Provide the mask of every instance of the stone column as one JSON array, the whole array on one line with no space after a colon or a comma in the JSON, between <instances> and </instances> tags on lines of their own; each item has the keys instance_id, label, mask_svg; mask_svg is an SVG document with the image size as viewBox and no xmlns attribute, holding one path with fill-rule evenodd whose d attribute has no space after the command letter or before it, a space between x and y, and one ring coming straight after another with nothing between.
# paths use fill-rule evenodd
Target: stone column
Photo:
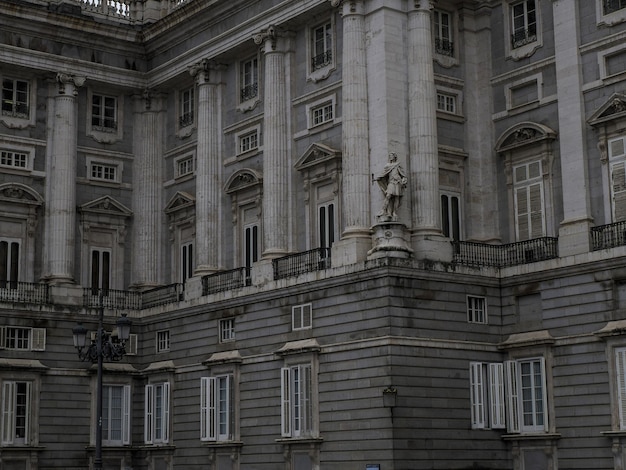
<instances>
[{"instance_id":1,"label":"stone column","mask_svg":"<svg viewBox=\"0 0 626 470\"><path fill-rule=\"evenodd\" d=\"M287 38L273 25L253 36L255 43L261 46L265 56L264 90L263 159L263 258L270 259L282 256L288 252L289 226L289 159L288 104L286 85L285 55L287 47Z\"/></svg>"},{"instance_id":2,"label":"stone column","mask_svg":"<svg viewBox=\"0 0 626 470\"><path fill-rule=\"evenodd\" d=\"M559 127L560 158L563 187L562 194L564 217L559 230L559 256L565 256L588 252L590 248L590 229L592 222L589 194L589 184L585 132L586 126L582 90L583 84L579 46L578 28L573 26L579 24L577 3L565 0L555 0L553 4L556 79L559 84L557 88Z\"/></svg>"},{"instance_id":3,"label":"stone column","mask_svg":"<svg viewBox=\"0 0 626 470\"><path fill-rule=\"evenodd\" d=\"M221 66L208 60L204 60L190 68L191 75L195 77L198 90L198 107L196 173L196 262L195 275L202 275L217 271L219 267L220 239L221 232L220 201L220 141L219 136L221 109L220 96Z\"/></svg>"},{"instance_id":4,"label":"stone column","mask_svg":"<svg viewBox=\"0 0 626 470\"><path fill-rule=\"evenodd\" d=\"M452 252L449 243L442 237L440 216L439 171L436 108L436 92L433 65L433 48L431 27L432 19L432 0L416 0L410 3L411 7L408 13L408 55L409 121L409 147L410 151L409 164L409 190L412 201L412 238L416 256L420 258L446 260L451 258Z\"/></svg>"},{"instance_id":5,"label":"stone column","mask_svg":"<svg viewBox=\"0 0 626 470\"><path fill-rule=\"evenodd\" d=\"M162 271L162 235L164 231L163 218L163 205L161 197L162 177L162 156L164 128L163 121L164 110L163 97L151 94L147 89L142 96L136 96L134 102L133 151L134 155L133 172L133 190L132 195L133 221L132 286L141 290L163 284Z\"/></svg>"},{"instance_id":6,"label":"stone column","mask_svg":"<svg viewBox=\"0 0 626 470\"><path fill-rule=\"evenodd\" d=\"M65 284L74 282L75 237L76 225L76 186L77 154L77 112L76 97L78 90L85 82L85 77L78 77L60 72L56 78L58 88L53 103L54 108L50 158L47 167L45 224L46 242L46 276L51 284Z\"/></svg>"},{"instance_id":7,"label":"stone column","mask_svg":"<svg viewBox=\"0 0 626 470\"><path fill-rule=\"evenodd\" d=\"M331 0L332 5L341 9L343 28L342 73L342 217L343 223L341 241L333 246L333 265L348 264L364 259L371 246L370 230L371 222L370 192L372 188L369 159L369 128L365 14L364 0L345 1L341 0Z\"/></svg>"}]
</instances>

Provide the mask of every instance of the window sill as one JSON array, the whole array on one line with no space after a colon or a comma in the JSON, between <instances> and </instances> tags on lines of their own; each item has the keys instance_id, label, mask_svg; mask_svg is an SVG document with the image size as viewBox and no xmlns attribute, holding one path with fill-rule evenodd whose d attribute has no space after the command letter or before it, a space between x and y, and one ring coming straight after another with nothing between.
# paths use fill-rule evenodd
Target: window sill
<instances>
[{"instance_id":1,"label":"window sill","mask_svg":"<svg viewBox=\"0 0 626 470\"><path fill-rule=\"evenodd\" d=\"M521 433L519 434L505 434L501 436L503 440L508 441L526 441L549 440L557 440L561 438L561 433Z\"/></svg>"},{"instance_id":2,"label":"window sill","mask_svg":"<svg viewBox=\"0 0 626 470\"><path fill-rule=\"evenodd\" d=\"M248 100L240 103L237 107L237 111L242 112L247 112L253 110L257 105L260 101L260 100L257 95L257 97Z\"/></svg>"},{"instance_id":3,"label":"window sill","mask_svg":"<svg viewBox=\"0 0 626 470\"><path fill-rule=\"evenodd\" d=\"M308 80L314 83L327 79L332 73L336 68L334 64L330 64L320 68L310 73L308 77Z\"/></svg>"},{"instance_id":4,"label":"window sill","mask_svg":"<svg viewBox=\"0 0 626 470\"><path fill-rule=\"evenodd\" d=\"M28 127L35 127L34 119L30 118L24 118L4 115L0 115L0 122L10 129L24 129Z\"/></svg>"},{"instance_id":5,"label":"window sill","mask_svg":"<svg viewBox=\"0 0 626 470\"><path fill-rule=\"evenodd\" d=\"M243 441L236 441L232 440L230 441L202 441L203 445L209 448L239 448L243 447Z\"/></svg>"},{"instance_id":6,"label":"window sill","mask_svg":"<svg viewBox=\"0 0 626 470\"><path fill-rule=\"evenodd\" d=\"M286 437L284 438L276 439L275 442L286 445L303 444L320 444L323 442L323 438L319 437L315 438L316 437L306 437L290 438Z\"/></svg>"}]
</instances>

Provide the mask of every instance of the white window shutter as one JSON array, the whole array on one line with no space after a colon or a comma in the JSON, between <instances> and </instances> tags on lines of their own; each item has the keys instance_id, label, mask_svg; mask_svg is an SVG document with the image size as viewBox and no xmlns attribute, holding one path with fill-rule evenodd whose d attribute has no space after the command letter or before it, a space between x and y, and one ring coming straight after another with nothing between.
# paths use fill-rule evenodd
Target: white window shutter
<instances>
[{"instance_id":1,"label":"white window shutter","mask_svg":"<svg viewBox=\"0 0 626 470\"><path fill-rule=\"evenodd\" d=\"M530 230L528 214L529 210L528 203L528 188L525 187L515 189L515 197L517 238L519 240L526 240L530 238Z\"/></svg>"},{"instance_id":2,"label":"white window shutter","mask_svg":"<svg viewBox=\"0 0 626 470\"><path fill-rule=\"evenodd\" d=\"M470 365L470 389L471 423L471 427L474 429L485 429L484 397L484 388L482 372L482 368L483 364L478 362L472 362Z\"/></svg>"},{"instance_id":3,"label":"white window shutter","mask_svg":"<svg viewBox=\"0 0 626 470\"><path fill-rule=\"evenodd\" d=\"M217 440L218 426L218 411L217 407L218 393L217 391L218 381L216 377L210 377L208 383L207 397L208 413L207 420L208 432L208 439L212 441Z\"/></svg>"},{"instance_id":4,"label":"white window shutter","mask_svg":"<svg viewBox=\"0 0 626 470\"><path fill-rule=\"evenodd\" d=\"M130 385L124 385L123 389L122 408L122 440L124 445L130 445L130 429L131 425L130 416L131 390Z\"/></svg>"},{"instance_id":5,"label":"white window shutter","mask_svg":"<svg viewBox=\"0 0 626 470\"><path fill-rule=\"evenodd\" d=\"M507 403L507 408L508 414L507 427L507 431L516 433L520 432L519 407L518 399L517 376L517 363L514 361L507 361L504 363Z\"/></svg>"},{"instance_id":6,"label":"white window shutter","mask_svg":"<svg viewBox=\"0 0 626 470\"><path fill-rule=\"evenodd\" d=\"M163 385L163 442L165 443L169 442L169 418L170 414L169 410L170 404L170 400L169 396L170 386L169 382L165 382Z\"/></svg>"},{"instance_id":7,"label":"white window shutter","mask_svg":"<svg viewBox=\"0 0 626 470\"><path fill-rule=\"evenodd\" d=\"M136 355L137 353L138 339L138 335L136 334L130 334L128 340L125 345L126 355Z\"/></svg>"},{"instance_id":8,"label":"white window shutter","mask_svg":"<svg viewBox=\"0 0 626 470\"><path fill-rule=\"evenodd\" d=\"M5 326L1 326L0 329L0 349L2 349L6 348L6 328Z\"/></svg>"},{"instance_id":9,"label":"white window shutter","mask_svg":"<svg viewBox=\"0 0 626 470\"><path fill-rule=\"evenodd\" d=\"M14 439L15 419L14 410L15 412L15 382L10 382L6 381L3 385L2 421L2 444L12 444Z\"/></svg>"},{"instance_id":10,"label":"white window shutter","mask_svg":"<svg viewBox=\"0 0 626 470\"><path fill-rule=\"evenodd\" d=\"M545 358L541 356L540 360L541 368L541 377L542 385L541 383L543 410L543 417L544 431L548 431L548 409L547 392L546 371Z\"/></svg>"},{"instance_id":11,"label":"white window shutter","mask_svg":"<svg viewBox=\"0 0 626 470\"><path fill-rule=\"evenodd\" d=\"M281 387L282 419L281 424L281 433L283 437L291 437L291 370L288 368L282 368L281 371L282 374Z\"/></svg>"},{"instance_id":12,"label":"white window shutter","mask_svg":"<svg viewBox=\"0 0 626 470\"><path fill-rule=\"evenodd\" d=\"M613 210L614 222L622 221L626 220L626 170L624 160L616 163L611 164L611 187L613 203Z\"/></svg>"},{"instance_id":13,"label":"white window shutter","mask_svg":"<svg viewBox=\"0 0 626 470\"><path fill-rule=\"evenodd\" d=\"M489 384L490 382L491 411L490 415L491 419L491 428L505 428L506 424L505 413L504 375L503 363L489 363Z\"/></svg>"},{"instance_id":14,"label":"white window shutter","mask_svg":"<svg viewBox=\"0 0 626 470\"><path fill-rule=\"evenodd\" d=\"M154 409L153 402L154 392L153 385L146 385L145 390L145 399L144 434L144 440L146 444L152 444L153 440L153 434L154 418L153 413Z\"/></svg>"},{"instance_id":15,"label":"white window shutter","mask_svg":"<svg viewBox=\"0 0 626 470\"><path fill-rule=\"evenodd\" d=\"M31 351L45 351L46 343L46 328L31 328Z\"/></svg>"},{"instance_id":16,"label":"white window shutter","mask_svg":"<svg viewBox=\"0 0 626 470\"><path fill-rule=\"evenodd\" d=\"M209 377L201 377L200 390L200 439L204 441L208 440L208 399Z\"/></svg>"},{"instance_id":17,"label":"white window shutter","mask_svg":"<svg viewBox=\"0 0 626 470\"><path fill-rule=\"evenodd\" d=\"M616 349L616 369L617 385L618 397L619 417L620 429L626 429L626 349Z\"/></svg>"},{"instance_id":18,"label":"white window shutter","mask_svg":"<svg viewBox=\"0 0 626 470\"><path fill-rule=\"evenodd\" d=\"M531 228L530 233L530 238L536 238L543 237L545 233L544 212L543 183L540 182L530 185L528 189L529 193L530 223Z\"/></svg>"}]
</instances>

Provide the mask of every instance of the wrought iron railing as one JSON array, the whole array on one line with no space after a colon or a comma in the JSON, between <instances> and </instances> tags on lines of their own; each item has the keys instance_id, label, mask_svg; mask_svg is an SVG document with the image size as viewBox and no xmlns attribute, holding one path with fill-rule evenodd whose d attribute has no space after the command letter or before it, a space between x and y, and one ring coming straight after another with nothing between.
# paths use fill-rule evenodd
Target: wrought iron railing
<instances>
[{"instance_id":1,"label":"wrought iron railing","mask_svg":"<svg viewBox=\"0 0 626 470\"><path fill-rule=\"evenodd\" d=\"M180 283L174 283L166 286L162 286L141 292L141 308L143 309L176 302L180 301L184 299L184 284Z\"/></svg>"},{"instance_id":2,"label":"wrought iron railing","mask_svg":"<svg viewBox=\"0 0 626 470\"><path fill-rule=\"evenodd\" d=\"M0 281L0 301L5 302L30 303L42 305L49 303L49 288L47 284L43 283L36 283L9 281L4 281Z\"/></svg>"},{"instance_id":3,"label":"wrought iron railing","mask_svg":"<svg viewBox=\"0 0 626 470\"><path fill-rule=\"evenodd\" d=\"M83 306L90 308L94 308L103 307L109 309L130 310L139 310L141 307L141 292L137 291L132 291L108 289L83 288Z\"/></svg>"},{"instance_id":4,"label":"wrought iron railing","mask_svg":"<svg viewBox=\"0 0 626 470\"><path fill-rule=\"evenodd\" d=\"M244 102L252 99L258 96L258 83L253 83L255 84L248 85L241 88L240 94L240 98L242 102Z\"/></svg>"},{"instance_id":5,"label":"wrought iron railing","mask_svg":"<svg viewBox=\"0 0 626 470\"><path fill-rule=\"evenodd\" d=\"M522 29L515 31L511 38L512 44L513 49L521 47L525 45L537 41L536 25L527 29Z\"/></svg>"},{"instance_id":6,"label":"wrought iron railing","mask_svg":"<svg viewBox=\"0 0 626 470\"><path fill-rule=\"evenodd\" d=\"M251 285L250 271L251 271L250 267L242 267L231 270L218 272L212 274L206 275L201 278L202 284L202 295L207 295Z\"/></svg>"},{"instance_id":7,"label":"wrought iron railing","mask_svg":"<svg viewBox=\"0 0 626 470\"><path fill-rule=\"evenodd\" d=\"M136 0L73 0L80 5L82 10L91 13L95 15L118 20L121 22L138 22L144 20L144 14L143 10L145 2L139 2ZM193 0L160 0L159 10L162 17L185 4Z\"/></svg>"},{"instance_id":8,"label":"wrought iron railing","mask_svg":"<svg viewBox=\"0 0 626 470\"><path fill-rule=\"evenodd\" d=\"M454 55L454 43L448 39L440 38L435 38L435 52L442 55L453 57Z\"/></svg>"},{"instance_id":9,"label":"wrought iron railing","mask_svg":"<svg viewBox=\"0 0 626 470\"><path fill-rule=\"evenodd\" d=\"M543 237L509 244L497 245L483 243L463 241L453 241L453 262L457 264L473 266L482 266L505 267L531 263L544 260L553 259L558 257L558 239L553 237Z\"/></svg>"},{"instance_id":10,"label":"wrought iron railing","mask_svg":"<svg viewBox=\"0 0 626 470\"><path fill-rule=\"evenodd\" d=\"M593 251L626 245L626 221L623 221L595 227L591 227L591 233L592 251Z\"/></svg>"},{"instance_id":11,"label":"wrought iron railing","mask_svg":"<svg viewBox=\"0 0 626 470\"><path fill-rule=\"evenodd\" d=\"M606 15L622 9L626 8L626 0L603 0L603 14Z\"/></svg>"},{"instance_id":12,"label":"wrought iron railing","mask_svg":"<svg viewBox=\"0 0 626 470\"><path fill-rule=\"evenodd\" d=\"M306 273L327 269L331 267L331 248L318 248L315 249L278 258L272 261L273 265L274 279L276 280L295 276Z\"/></svg>"},{"instance_id":13,"label":"wrought iron railing","mask_svg":"<svg viewBox=\"0 0 626 470\"><path fill-rule=\"evenodd\" d=\"M315 56L311 59L312 63L312 70L316 70L327 66L331 64L333 59L332 50L327 50Z\"/></svg>"}]
</instances>

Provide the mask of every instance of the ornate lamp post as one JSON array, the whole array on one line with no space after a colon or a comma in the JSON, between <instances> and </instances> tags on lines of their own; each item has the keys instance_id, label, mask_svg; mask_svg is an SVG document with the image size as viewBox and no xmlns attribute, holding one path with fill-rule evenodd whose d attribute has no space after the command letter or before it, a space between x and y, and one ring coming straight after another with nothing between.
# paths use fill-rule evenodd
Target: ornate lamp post
<instances>
[{"instance_id":1,"label":"ornate lamp post","mask_svg":"<svg viewBox=\"0 0 626 470\"><path fill-rule=\"evenodd\" d=\"M116 321L117 332L106 332L103 327L104 309L102 291L99 295L99 309L98 328L94 339L88 334L88 330L79 322L73 329L73 335L74 345L78 352L78 356L82 361L89 360L93 363L97 363L97 383L96 422L96 438L95 447L94 470L102 470L102 404L103 386L102 381L104 360L119 361L125 354L125 343L130 335L131 320L124 314Z\"/></svg>"}]
</instances>

